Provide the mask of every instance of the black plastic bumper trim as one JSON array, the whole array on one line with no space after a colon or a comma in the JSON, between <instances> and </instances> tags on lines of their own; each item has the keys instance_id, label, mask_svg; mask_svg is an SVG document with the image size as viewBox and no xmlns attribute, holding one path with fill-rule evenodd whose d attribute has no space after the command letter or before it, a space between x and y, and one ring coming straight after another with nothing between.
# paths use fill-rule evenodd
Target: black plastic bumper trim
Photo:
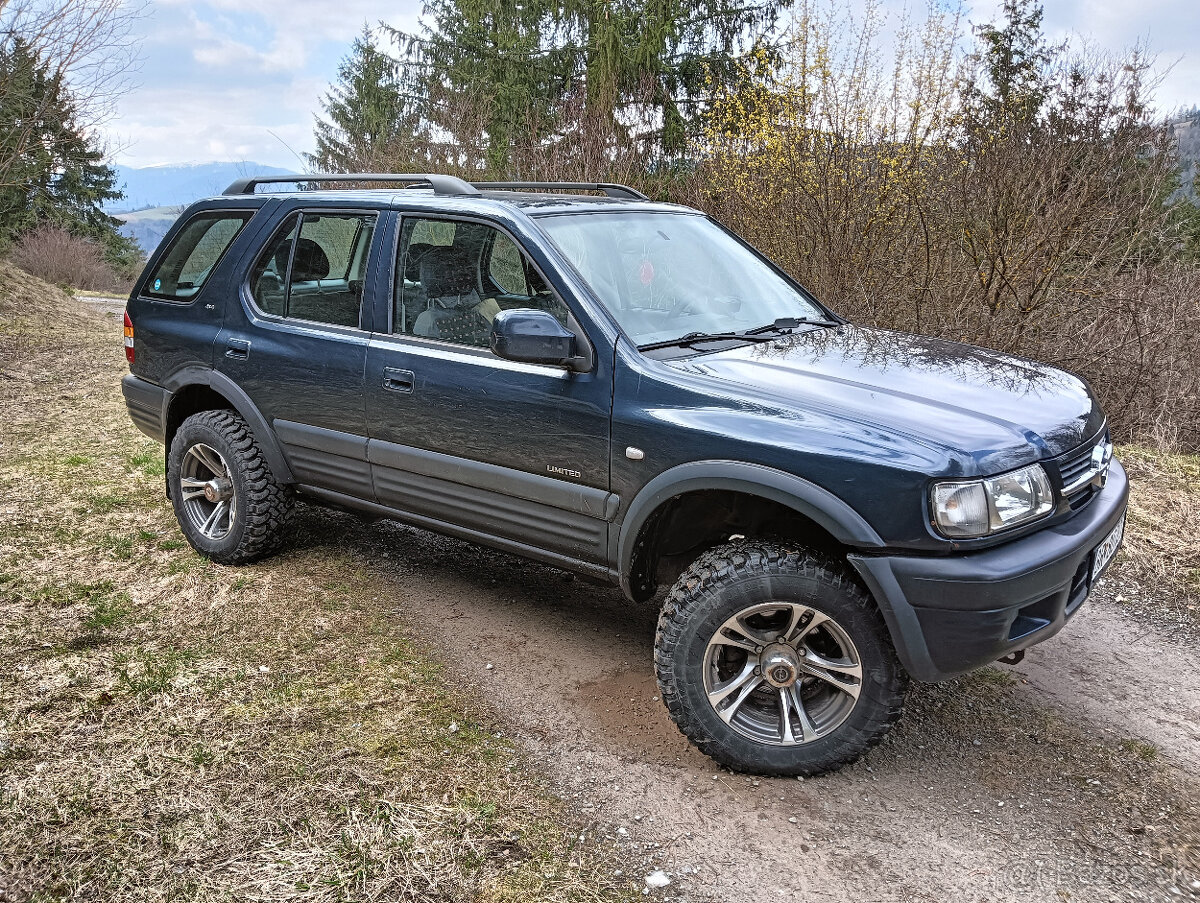
<instances>
[{"instance_id":1,"label":"black plastic bumper trim","mask_svg":"<svg viewBox=\"0 0 1200 903\"><path fill-rule=\"evenodd\" d=\"M974 670L1016 650L1027 648L1053 636L1079 608L1091 587L1076 579L1094 550L1125 516L1128 498L1128 481L1122 466L1114 460L1106 487L1074 518L1012 542L982 551L946 557L870 556L850 554L848 558L870 588L881 607L903 664L914 678L937 682Z\"/></svg>"},{"instance_id":2,"label":"black plastic bumper trim","mask_svg":"<svg viewBox=\"0 0 1200 903\"><path fill-rule=\"evenodd\" d=\"M165 413L171 393L162 387L142 379L132 374L126 374L122 380L122 391L131 420L140 431L159 442L165 442Z\"/></svg>"}]
</instances>

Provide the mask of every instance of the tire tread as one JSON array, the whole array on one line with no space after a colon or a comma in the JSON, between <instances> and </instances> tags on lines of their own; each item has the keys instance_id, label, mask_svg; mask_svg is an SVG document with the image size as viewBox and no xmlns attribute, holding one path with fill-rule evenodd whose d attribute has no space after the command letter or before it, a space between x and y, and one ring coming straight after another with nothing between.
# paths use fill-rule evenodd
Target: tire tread
<instances>
[{"instance_id":1,"label":"tire tread","mask_svg":"<svg viewBox=\"0 0 1200 903\"><path fill-rule=\"evenodd\" d=\"M735 770L750 770L769 775L814 775L834 771L857 759L880 742L894 723L902 716L908 676L897 660L880 612L866 589L839 563L802 546L763 540L731 542L706 551L682 574L667 595L659 616L653 657L661 695L671 717L680 731L710 758ZM749 765L718 738L710 736L692 708L687 704L676 682L674 665L684 628L713 598L714 594L724 585L768 572L783 573L814 578L843 594L873 622L891 659L885 684L867 722L854 730L835 751L800 767L778 766L766 761Z\"/></svg>"},{"instance_id":2,"label":"tire tread","mask_svg":"<svg viewBox=\"0 0 1200 903\"><path fill-rule=\"evenodd\" d=\"M201 553L221 564L233 565L244 564L268 555L279 547L285 536L285 530L294 508L294 492L276 480L265 457L248 424L241 416L230 410L216 409L194 414L185 420L176 436L195 428L205 428L215 433L227 444L235 459L232 466L241 476L242 496L239 500L244 524L239 544L230 551L213 553L198 549Z\"/></svg>"}]
</instances>

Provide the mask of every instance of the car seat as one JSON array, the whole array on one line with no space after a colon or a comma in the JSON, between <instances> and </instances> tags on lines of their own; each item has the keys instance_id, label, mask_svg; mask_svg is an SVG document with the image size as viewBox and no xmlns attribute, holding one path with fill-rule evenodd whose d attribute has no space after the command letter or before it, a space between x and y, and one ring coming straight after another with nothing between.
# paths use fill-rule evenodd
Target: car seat
<instances>
[{"instance_id":1,"label":"car seat","mask_svg":"<svg viewBox=\"0 0 1200 903\"><path fill-rule=\"evenodd\" d=\"M427 309L419 315L413 328L413 335L477 346L487 346L492 321L499 308L494 300L482 301L475 286L475 278L466 252L458 248L440 247L426 253L419 262L420 281L428 299Z\"/></svg>"}]
</instances>

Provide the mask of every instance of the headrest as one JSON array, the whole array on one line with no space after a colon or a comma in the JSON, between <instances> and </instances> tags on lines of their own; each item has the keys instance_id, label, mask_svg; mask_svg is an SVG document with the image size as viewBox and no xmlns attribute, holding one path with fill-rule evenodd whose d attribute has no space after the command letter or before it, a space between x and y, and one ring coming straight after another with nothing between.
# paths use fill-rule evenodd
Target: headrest
<instances>
[{"instance_id":1,"label":"headrest","mask_svg":"<svg viewBox=\"0 0 1200 903\"><path fill-rule=\"evenodd\" d=\"M428 298L432 299L450 296L460 296L470 294L475 289L475 279L471 269L468 256L463 250L451 247L438 247L424 254L419 262L420 280Z\"/></svg>"},{"instance_id":2,"label":"headrest","mask_svg":"<svg viewBox=\"0 0 1200 903\"><path fill-rule=\"evenodd\" d=\"M411 243L408 247L404 262L404 279L409 282L421 282L419 263L427 253L437 246L426 243Z\"/></svg>"},{"instance_id":3,"label":"headrest","mask_svg":"<svg viewBox=\"0 0 1200 903\"><path fill-rule=\"evenodd\" d=\"M330 264L327 256L321 247L312 239L300 238L293 261L292 282L313 281L328 278L330 271ZM282 278L286 268L291 246L290 238L278 247L275 257L275 271Z\"/></svg>"}]
</instances>

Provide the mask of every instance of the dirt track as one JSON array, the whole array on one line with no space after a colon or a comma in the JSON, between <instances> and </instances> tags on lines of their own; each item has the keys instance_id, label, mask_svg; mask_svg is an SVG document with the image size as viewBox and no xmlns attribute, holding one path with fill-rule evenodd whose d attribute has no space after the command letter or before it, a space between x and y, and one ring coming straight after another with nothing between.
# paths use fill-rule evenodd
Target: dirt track
<instances>
[{"instance_id":1,"label":"dirt track","mask_svg":"<svg viewBox=\"0 0 1200 903\"><path fill-rule=\"evenodd\" d=\"M595 587L557 571L390 523L362 525L353 517L305 509L299 544L350 543L380 582L380 599L437 649L463 682L478 689L510 722L512 730L546 765L563 795L572 800L589 830L618 838L646 873L661 866L673 880L656 898L699 900L1007 901L1012 900L1200 899L1200 816L1200 668L1186 635L1126 619L1115 603L1096 598L1054 641L1034 650L1016 669L993 668L947 685L915 687L900 727L865 760L834 775L806 781L750 778L723 771L683 740L658 700L650 661L657 610L628 604L615 589Z\"/></svg>"},{"instance_id":2,"label":"dirt track","mask_svg":"<svg viewBox=\"0 0 1200 903\"><path fill-rule=\"evenodd\" d=\"M1200 900L1200 673L1195 630L1131 619L1108 594L1134 595L1129 586L1114 586L1089 603L1060 636L1038 648L1017 668L993 668L945 685L913 687L906 715L887 741L861 762L837 774L807 781L754 779L720 770L678 734L657 697L651 664L656 608L630 605L612 588L594 587L556 571L392 523L364 524L353 516L304 507L284 557L305 546L355 552L373 604L393 613L436 650L467 690L487 698L572 803L584 831L620 840L637 883L654 868L665 869L673 883L650 898L697 901L868 901ZM247 571L272 580L270 566Z\"/></svg>"}]
</instances>

